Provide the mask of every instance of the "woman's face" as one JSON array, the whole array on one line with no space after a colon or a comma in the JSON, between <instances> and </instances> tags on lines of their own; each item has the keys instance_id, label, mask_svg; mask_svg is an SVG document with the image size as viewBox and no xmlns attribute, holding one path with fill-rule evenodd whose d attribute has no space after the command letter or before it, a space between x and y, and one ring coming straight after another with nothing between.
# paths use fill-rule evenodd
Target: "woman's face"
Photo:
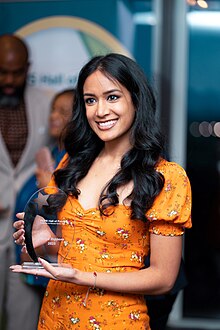
<instances>
[{"instance_id":1,"label":"woman's face","mask_svg":"<svg viewBox=\"0 0 220 330\"><path fill-rule=\"evenodd\" d=\"M86 115L90 126L100 139L106 142L117 140L129 141L130 130L134 120L135 114L135 109L129 91L122 85L119 82L111 80L102 73L97 70L88 77L85 81L83 91L86 110Z\"/></svg>"},{"instance_id":2,"label":"woman's face","mask_svg":"<svg viewBox=\"0 0 220 330\"><path fill-rule=\"evenodd\" d=\"M49 128L50 134L53 138L57 139L59 138L62 131L65 126L71 118L72 113L73 101L73 96L70 94L64 94L59 96L58 96L53 103L50 116L49 123Z\"/></svg>"}]
</instances>

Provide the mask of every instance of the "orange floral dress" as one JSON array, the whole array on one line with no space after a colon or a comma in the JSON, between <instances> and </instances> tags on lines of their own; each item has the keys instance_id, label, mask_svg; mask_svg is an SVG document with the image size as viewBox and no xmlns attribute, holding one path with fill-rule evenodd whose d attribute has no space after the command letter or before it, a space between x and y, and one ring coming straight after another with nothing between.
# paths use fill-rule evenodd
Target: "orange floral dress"
<instances>
[{"instance_id":1,"label":"orange floral dress","mask_svg":"<svg viewBox=\"0 0 220 330\"><path fill-rule=\"evenodd\" d=\"M139 270L144 267L144 259L150 250L149 241L150 233L173 236L182 235L185 228L191 228L191 190L189 181L185 172L178 164L162 160L157 169L165 176L165 184L160 194L156 199L152 207L147 213L148 222L130 219L131 210L128 206L120 205L116 206L112 215L108 217L101 217L98 209L94 208L84 210L76 198L69 198L59 217L68 221L69 225L63 227L63 234L64 240L60 247L60 257L65 256L65 261L78 269L88 272L130 272ZM118 293L102 290L98 288L90 289L86 305L84 306L85 299L88 287L58 281L50 280L44 298L39 320L38 329L59 330L73 329L90 330L137 330L150 329L146 303L143 295Z\"/></svg>"}]
</instances>

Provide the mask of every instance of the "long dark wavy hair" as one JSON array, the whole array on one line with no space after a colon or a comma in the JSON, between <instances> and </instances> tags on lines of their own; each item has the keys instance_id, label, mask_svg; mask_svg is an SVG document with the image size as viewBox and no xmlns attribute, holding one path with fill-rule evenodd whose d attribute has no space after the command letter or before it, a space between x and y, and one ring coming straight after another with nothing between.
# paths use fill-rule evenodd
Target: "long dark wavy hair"
<instances>
[{"instance_id":1,"label":"long dark wavy hair","mask_svg":"<svg viewBox=\"0 0 220 330\"><path fill-rule=\"evenodd\" d=\"M89 76L97 70L101 72L110 79L118 82L126 88L129 92L136 112L134 122L131 128L130 137L132 148L124 154L121 163L121 168L104 188L100 196L99 203L99 207L101 214L108 215L108 207L117 205L119 201L117 193L117 189L133 180L133 189L131 193L127 198L131 200L131 219L140 219L146 221L146 213L152 205L156 197L162 189L164 184L164 178L155 168L162 157L163 151L164 140L160 130L158 120L156 116L156 104L153 92L146 78L144 73L134 60L121 54L111 53L104 56L97 56L91 59L80 71L76 88L75 102L73 110L73 116L67 128L64 139L64 145L69 157L64 167L58 170L54 173L55 181L59 188L63 190L68 194L75 196L77 199L80 192L77 188L78 182L85 177L94 161L104 146L104 142L96 135L89 125L87 120L83 94L84 83Z\"/></svg>"}]
</instances>

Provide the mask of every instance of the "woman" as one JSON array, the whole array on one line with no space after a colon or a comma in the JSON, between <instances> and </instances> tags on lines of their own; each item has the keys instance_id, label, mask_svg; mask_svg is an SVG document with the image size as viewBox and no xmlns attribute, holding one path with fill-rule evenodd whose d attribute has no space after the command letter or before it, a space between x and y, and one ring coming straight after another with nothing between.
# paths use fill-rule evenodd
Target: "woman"
<instances>
[{"instance_id":1,"label":"woman","mask_svg":"<svg viewBox=\"0 0 220 330\"><path fill-rule=\"evenodd\" d=\"M163 142L156 117L156 109L155 98L143 72L133 60L121 54L109 54L91 59L80 71L76 92L76 101L74 106L73 117L69 124L64 141L66 154L55 172L50 185L56 185L70 196L59 216L74 223L74 229L65 226L62 233L66 243L60 245L60 256L65 255L65 249L69 249L68 243L74 241L66 260L72 267L54 267L40 257L39 259L44 269L27 270L18 265L12 266L12 271L35 274L51 278L46 291L39 321L38 329L150 329L144 294L155 295L169 292L175 282L181 259L184 228L191 228L191 195L190 184L185 172L178 164L166 161L163 157ZM17 232L13 234L17 244L24 243L23 220L15 222ZM150 266L144 269L144 259L150 253ZM18 214L19 219L23 219L23 214Z\"/></svg>"}]
</instances>

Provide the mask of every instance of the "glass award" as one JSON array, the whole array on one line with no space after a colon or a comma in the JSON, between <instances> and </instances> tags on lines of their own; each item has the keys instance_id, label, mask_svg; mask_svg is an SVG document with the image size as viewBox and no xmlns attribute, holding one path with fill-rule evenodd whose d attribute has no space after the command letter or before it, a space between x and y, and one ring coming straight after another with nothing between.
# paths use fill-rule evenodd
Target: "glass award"
<instances>
[{"instance_id":1,"label":"glass award","mask_svg":"<svg viewBox=\"0 0 220 330\"><path fill-rule=\"evenodd\" d=\"M67 207L71 207L71 202L67 194L59 188L47 186L38 190L31 196L26 205L24 211L24 219L25 241L27 251L30 258L23 259L22 268L42 268L42 265L38 261L38 257L41 257L49 262L54 266L68 264L68 257L69 251L72 245L72 241L74 236L74 224L68 219L63 216L60 218L60 211ZM66 229L69 234L70 240L65 240L63 235Z\"/></svg>"}]
</instances>

